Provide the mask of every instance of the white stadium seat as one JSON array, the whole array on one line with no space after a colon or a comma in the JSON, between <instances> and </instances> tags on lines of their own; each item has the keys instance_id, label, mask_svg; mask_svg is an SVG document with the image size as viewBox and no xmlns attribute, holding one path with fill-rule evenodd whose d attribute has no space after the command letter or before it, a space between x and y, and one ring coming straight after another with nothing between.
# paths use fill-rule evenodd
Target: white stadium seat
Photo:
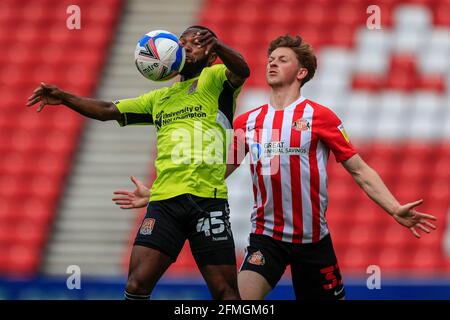
<instances>
[{"instance_id":1,"label":"white stadium seat","mask_svg":"<svg viewBox=\"0 0 450 320\"><path fill-rule=\"evenodd\" d=\"M405 29L396 29L393 34L393 51L399 53L417 53L423 50L425 44L429 33L423 30Z\"/></svg>"},{"instance_id":2,"label":"white stadium seat","mask_svg":"<svg viewBox=\"0 0 450 320\"><path fill-rule=\"evenodd\" d=\"M349 50L342 48L329 48L323 49L320 53L318 57L318 65L320 66L320 70L325 71L325 72L329 71L346 74L352 70L353 61L354 61L353 53Z\"/></svg>"},{"instance_id":3,"label":"white stadium seat","mask_svg":"<svg viewBox=\"0 0 450 320\"><path fill-rule=\"evenodd\" d=\"M450 51L436 50L432 48L427 47L422 53L419 53L418 66L420 72L427 74L439 74L443 72L447 72L450 68L450 59L449 57Z\"/></svg>"},{"instance_id":4,"label":"white stadium seat","mask_svg":"<svg viewBox=\"0 0 450 320\"><path fill-rule=\"evenodd\" d=\"M370 52L377 51L377 52L384 51L389 51L391 47L392 43L392 38L391 31L385 29L377 30L370 30L365 27L361 27L356 33L356 42L355 44L358 51Z\"/></svg>"},{"instance_id":5,"label":"white stadium seat","mask_svg":"<svg viewBox=\"0 0 450 320\"><path fill-rule=\"evenodd\" d=\"M448 28L435 28L434 30L430 30L430 32L427 43L427 48L431 49L430 50L446 52L446 53L450 53L450 29Z\"/></svg>"},{"instance_id":6,"label":"white stadium seat","mask_svg":"<svg viewBox=\"0 0 450 320\"><path fill-rule=\"evenodd\" d=\"M417 32L424 31L428 31L432 24L432 15L431 11L427 8L423 6L407 5L403 5L396 8L394 12L394 22L397 29L408 30L413 30Z\"/></svg>"},{"instance_id":7,"label":"white stadium seat","mask_svg":"<svg viewBox=\"0 0 450 320\"><path fill-rule=\"evenodd\" d=\"M378 74L376 75L384 74L388 70L389 62L389 53L386 51L381 51L366 49L362 50L359 50L356 52L354 64L354 69L356 73L371 74Z\"/></svg>"}]
</instances>

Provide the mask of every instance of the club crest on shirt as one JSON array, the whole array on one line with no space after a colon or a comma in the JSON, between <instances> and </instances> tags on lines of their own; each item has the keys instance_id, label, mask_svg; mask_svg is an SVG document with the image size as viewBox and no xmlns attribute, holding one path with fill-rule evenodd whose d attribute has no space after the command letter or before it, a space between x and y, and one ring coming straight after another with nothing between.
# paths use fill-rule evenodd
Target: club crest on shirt
<instances>
[{"instance_id":1,"label":"club crest on shirt","mask_svg":"<svg viewBox=\"0 0 450 320\"><path fill-rule=\"evenodd\" d=\"M140 234L145 235L149 235L152 233L155 223L155 219L153 218L146 218L142 223L141 227L140 228Z\"/></svg>"},{"instance_id":2,"label":"club crest on shirt","mask_svg":"<svg viewBox=\"0 0 450 320\"><path fill-rule=\"evenodd\" d=\"M265 264L265 259L263 255L260 250L258 250L250 255L247 259L247 261L248 263L256 265L261 266Z\"/></svg>"},{"instance_id":3,"label":"club crest on shirt","mask_svg":"<svg viewBox=\"0 0 450 320\"><path fill-rule=\"evenodd\" d=\"M302 119L295 120L292 124L292 129L296 130L297 131L306 131L311 129L311 125L310 124L307 120L302 118Z\"/></svg>"}]
</instances>

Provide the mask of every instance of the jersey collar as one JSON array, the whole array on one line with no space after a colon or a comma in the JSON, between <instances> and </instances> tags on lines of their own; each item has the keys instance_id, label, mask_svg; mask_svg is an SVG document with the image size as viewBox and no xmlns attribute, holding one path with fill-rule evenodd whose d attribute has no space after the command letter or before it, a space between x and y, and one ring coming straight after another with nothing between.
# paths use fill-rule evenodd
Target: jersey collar
<instances>
[{"instance_id":1,"label":"jersey collar","mask_svg":"<svg viewBox=\"0 0 450 320\"><path fill-rule=\"evenodd\" d=\"M282 111L280 110L289 111L294 110L296 106L301 103L306 99L300 94L299 98L286 107L282 109L276 109L270 104L270 100L269 99L268 106L269 110L274 111Z\"/></svg>"}]
</instances>

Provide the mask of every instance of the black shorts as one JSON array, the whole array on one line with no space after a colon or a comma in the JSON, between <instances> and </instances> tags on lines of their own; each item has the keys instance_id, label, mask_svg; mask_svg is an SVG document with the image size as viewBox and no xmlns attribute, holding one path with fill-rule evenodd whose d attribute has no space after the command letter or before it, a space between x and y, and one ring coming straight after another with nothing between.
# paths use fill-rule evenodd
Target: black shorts
<instances>
[{"instance_id":1,"label":"black shorts","mask_svg":"<svg viewBox=\"0 0 450 320\"><path fill-rule=\"evenodd\" d=\"M287 266L291 265L292 280L294 291L297 299L310 299L335 300L343 298L345 294L342 278L332 244L331 238L329 234L319 241L315 243L303 244L295 244L277 240L265 235L258 235L251 233L250 238L249 245L246 250L245 258L241 267L241 271L246 270L254 271L263 276L273 288L274 288L284 273Z\"/></svg>"},{"instance_id":2,"label":"black shorts","mask_svg":"<svg viewBox=\"0 0 450 320\"><path fill-rule=\"evenodd\" d=\"M146 215L138 231L134 244L153 248L168 255L175 262L186 240L189 240L192 253L198 266L211 265L236 265L235 248L229 220L229 207L226 199L204 198L188 194L184 194L166 200L156 201L151 201L148 206Z\"/></svg>"}]
</instances>

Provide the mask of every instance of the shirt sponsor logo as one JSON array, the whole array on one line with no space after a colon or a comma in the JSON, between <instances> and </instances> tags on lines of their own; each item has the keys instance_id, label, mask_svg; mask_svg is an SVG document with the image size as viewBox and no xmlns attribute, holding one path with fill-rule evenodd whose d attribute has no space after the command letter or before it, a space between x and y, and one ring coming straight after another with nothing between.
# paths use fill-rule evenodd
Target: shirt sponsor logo
<instances>
[{"instance_id":1,"label":"shirt sponsor logo","mask_svg":"<svg viewBox=\"0 0 450 320\"><path fill-rule=\"evenodd\" d=\"M260 144L259 143L255 143L251 145L250 150L251 155L254 162L258 161L261 157L262 153L262 148Z\"/></svg>"},{"instance_id":2,"label":"shirt sponsor logo","mask_svg":"<svg viewBox=\"0 0 450 320\"><path fill-rule=\"evenodd\" d=\"M207 113L203 110L203 106L198 105L196 106L186 106L176 111L172 112L166 112L162 110L155 115L154 120L157 130L164 126L172 123L178 120L191 119L202 119L207 117Z\"/></svg>"},{"instance_id":3,"label":"shirt sponsor logo","mask_svg":"<svg viewBox=\"0 0 450 320\"><path fill-rule=\"evenodd\" d=\"M299 147L292 147L288 145L285 141L271 141L273 142L268 142L264 144L263 149L264 153L263 153L265 157L270 158L274 156L283 155L297 155L306 154L308 153L308 149Z\"/></svg>"},{"instance_id":4,"label":"shirt sponsor logo","mask_svg":"<svg viewBox=\"0 0 450 320\"><path fill-rule=\"evenodd\" d=\"M258 250L252 254L247 258L247 262L251 264L259 266L263 266L265 263L265 258L263 255L260 250Z\"/></svg>"},{"instance_id":5,"label":"shirt sponsor logo","mask_svg":"<svg viewBox=\"0 0 450 320\"><path fill-rule=\"evenodd\" d=\"M293 129L297 131L304 131L311 130L311 126L309 122L305 119L302 118L302 119L295 120L292 124L292 129Z\"/></svg>"},{"instance_id":6,"label":"shirt sponsor logo","mask_svg":"<svg viewBox=\"0 0 450 320\"><path fill-rule=\"evenodd\" d=\"M142 224L140 228L140 234L143 235L149 235L152 233L155 223L155 219L153 218L146 218L142 223Z\"/></svg>"}]
</instances>

